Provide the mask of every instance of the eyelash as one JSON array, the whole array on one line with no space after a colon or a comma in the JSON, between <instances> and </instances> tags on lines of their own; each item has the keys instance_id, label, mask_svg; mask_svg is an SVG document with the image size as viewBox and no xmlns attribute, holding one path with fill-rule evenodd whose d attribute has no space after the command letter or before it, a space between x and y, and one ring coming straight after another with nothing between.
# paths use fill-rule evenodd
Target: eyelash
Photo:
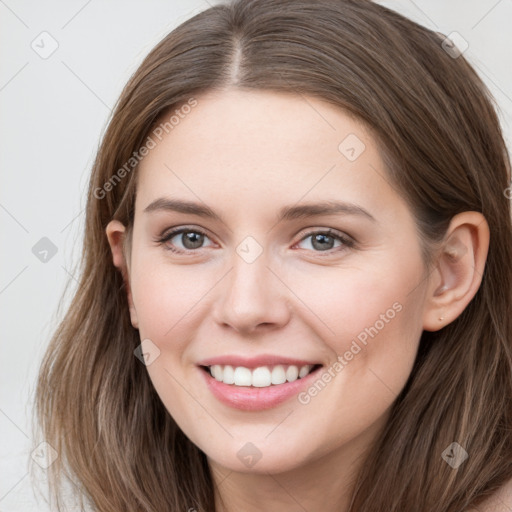
<instances>
[{"instance_id":1,"label":"eyelash","mask_svg":"<svg viewBox=\"0 0 512 512\"><path fill-rule=\"evenodd\" d=\"M336 231L330 228L325 230L311 231L304 234L297 244L314 235L318 235L319 234L328 236L342 242L342 247L335 248L324 251L312 251L321 256L330 256L338 252L355 247L355 241L351 238ZM165 244L177 235L183 233L191 232L192 233L197 233L209 238L207 233L198 228L183 227L181 228L174 229L162 235L155 240L157 243L161 245ZM186 255L196 252L202 248L195 249L183 250L170 246L166 246L166 249L174 253Z\"/></svg>"}]
</instances>

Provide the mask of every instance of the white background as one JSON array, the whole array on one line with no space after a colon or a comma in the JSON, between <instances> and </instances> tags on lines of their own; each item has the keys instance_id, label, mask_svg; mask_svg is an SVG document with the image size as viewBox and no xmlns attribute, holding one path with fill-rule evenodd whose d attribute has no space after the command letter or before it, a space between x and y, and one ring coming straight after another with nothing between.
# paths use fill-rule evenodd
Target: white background
<instances>
[{"instance_id":1,"label":"white background","mask_svg":"<svg viewBox=\"0 0 512 512\"><path fill-rule=\"evenodd\" d=\"M37 1L19 0L0 0L0 167L1 171L0 202L1 241L0 296L2 347L0 362L0 506L1 512L46 510L45 505L35 501L27 466L31 448L31 407L38 364L58 319L57 307L66 283L73 289L76 284L74 270L79 254L84 219L85 193L92 162L111 110L127 80L150 49L174 27L209 5L206 1L148 0L144 1L100 0ZM496 98L505 134L510 148L512 127L512 0L403 0L380 2L430 28L447 34L457 30L470 45L464 54L476 68ZM47 59L41 58L30 46L46 30L58 43L58 49ZM58 249L56 255L43 264L32 252L32 247L43 237L48 237Z\"/></svg>"}]
</instances>

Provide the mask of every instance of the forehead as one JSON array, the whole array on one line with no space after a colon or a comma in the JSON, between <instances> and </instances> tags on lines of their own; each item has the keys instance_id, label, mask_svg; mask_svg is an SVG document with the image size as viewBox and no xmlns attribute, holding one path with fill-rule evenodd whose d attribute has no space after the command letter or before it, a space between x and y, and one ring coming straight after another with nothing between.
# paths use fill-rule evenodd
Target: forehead
<instances>
[{"instance_id":1,"label":"forehead","mask_svg":"<svg viewBox=\"0 0 512 512\"><path fill-rule=\"evenodd\" d=\"M165 125L166 117L161 118L159 137L152 136L156 144L140 163L137 199L139 210L157 197L165 194L208 202L214 200L227 208L231 205L246 208L258 207L260 213L263 206L270 208L302 200L343 199L350 201L362 201L379 207L397 195L387 183L385 170L375 142L364 125L342 110L316 98L280 92L233 90L213 91L195 98L195 107L169 113L168 118L174 115L173 122Z\"/></svg>"}]
</instances>

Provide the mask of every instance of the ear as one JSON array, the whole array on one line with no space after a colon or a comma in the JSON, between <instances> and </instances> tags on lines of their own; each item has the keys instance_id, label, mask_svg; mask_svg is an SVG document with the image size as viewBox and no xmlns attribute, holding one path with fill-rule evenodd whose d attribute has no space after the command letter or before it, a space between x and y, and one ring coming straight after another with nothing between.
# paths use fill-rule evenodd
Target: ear
<instances>
[{"instance_id":1,"label":"ear","mask_svg":"<svg viewBox=\"0 0 512 512\"><path fill-rule=\"evenodd\" d=\"M127 293L131 322L134 328L138 329L138 320L132 297L130 282L129 262L127 261L124 249L124 244L126 236L126 228L122 223L116 220L112 220L106 227L106 233L113 257L113 264L121 272Z\"/></svg>"},{"instance_id":2,"label":"ear","mask_svg":"<svg viewBox=\"0 0 512 512\"><path fill-rule=\"evenodd\" d=\"M434 263L434 270L430 276L425 305L423 320L423 329L429 331L437 331L457 318L466 307L475 295L481 283L488 251L490 238L488 222L480 212L461 212L453 217Z\"/></svg>"}]
</instances>

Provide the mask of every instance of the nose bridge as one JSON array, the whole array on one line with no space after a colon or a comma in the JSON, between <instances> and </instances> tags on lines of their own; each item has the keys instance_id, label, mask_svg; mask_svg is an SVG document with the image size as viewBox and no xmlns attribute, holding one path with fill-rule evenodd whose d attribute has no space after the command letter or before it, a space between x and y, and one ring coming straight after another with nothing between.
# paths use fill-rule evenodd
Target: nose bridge
<instances>
[{"instance_id":1,"label":"nose bridge","mask_svg":"<svg viewBox=\"0 0 512 512\"><path fill-rule=\"evenodd\" d=\"M288 305L284 286L269 268L271 264L268 254L259 243L248 237L237 246L231 261L232 268L225 282L217 302L217 322L224 324L228 324L237 331L252 331L262 324L269 326L283 326L288 320Z\"/></svg>"}]
</instances>

